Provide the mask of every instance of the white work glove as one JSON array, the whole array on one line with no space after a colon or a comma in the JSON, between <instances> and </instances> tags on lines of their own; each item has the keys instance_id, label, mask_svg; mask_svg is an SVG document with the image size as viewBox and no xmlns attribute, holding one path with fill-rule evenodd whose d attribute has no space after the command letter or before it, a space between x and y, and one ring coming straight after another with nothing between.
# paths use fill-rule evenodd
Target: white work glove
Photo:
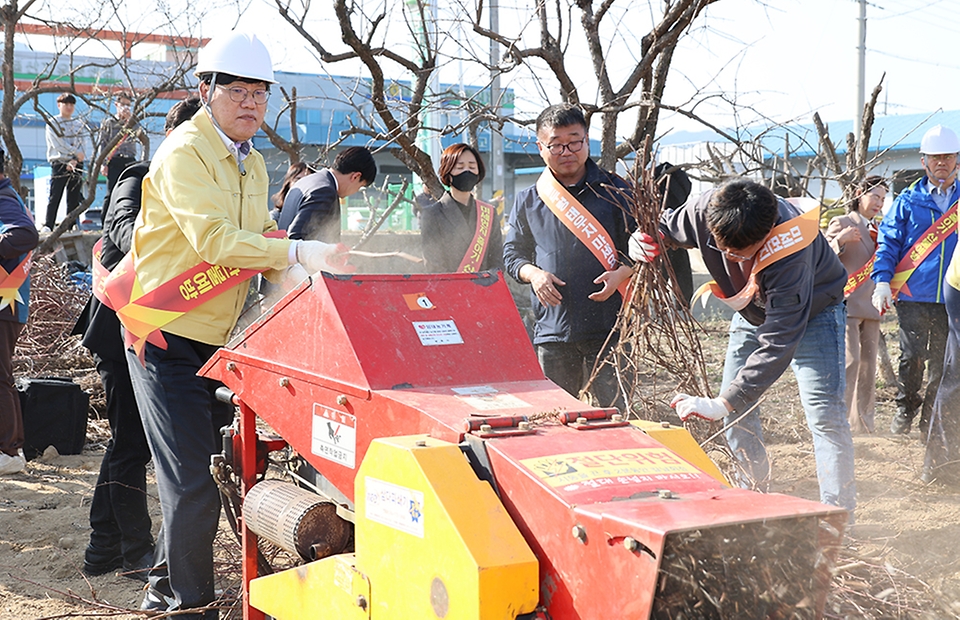
<instances>
[{"instance_id":1,"label":"white work glove","mask_svg":"<svg viewBox=\"0 0 960 620\"><path fill-rule=\"evenodd\" d=\"M628 253L631 259L639 262L650 263L660 254L659 244L647 233L637 230L630 236L628 244Z\"/></svg>"},{"instance_id":2,"label":"white work glove","mask_svg":"<svg viewBox=\"0 0 960 620\"><path fill-rule=\"evenodd\" d=\"M877 282L872 297L872 305L882 314L893 305L893 298L890 285L888 282Z\"/></svg>"},{"instance_id":3,"label":"white work glove","mask_svg":"<svg viewBox=\"0 0 960 620\"><path fill-rule=\"evenodd\" d=\"M676 411L681 420L685 421L691 416L695 416L712 421L722 419L729 413L723 401L719 398L710 399L701 397L692 396L682 393L678 393L673 399L670 404Z\"/></svg>"},{"instance_id":4,"label":"white work glove","mask_svg":"<svg viewBox=\"0 0 960 620\"><path fill-rule=\"evenodd\" d=\"M308 272L298 263L285 269L280 283L280 287L285 294L297 287L301 282L309 277Z\"/></svg>"},{"instance_id":5,"label":"white work glove","mask_svg":"<svg viewBox=\"0 0 960 620\"><path fill-rule=\"evenodd\" d=\"M303 240L298 243L296 250L297 262L305 268L308 274L312 274L321 271L337 274L348 272L347 257L347 247L342 244L330 244L314 240Z\"/></svg>"}]
</instances>

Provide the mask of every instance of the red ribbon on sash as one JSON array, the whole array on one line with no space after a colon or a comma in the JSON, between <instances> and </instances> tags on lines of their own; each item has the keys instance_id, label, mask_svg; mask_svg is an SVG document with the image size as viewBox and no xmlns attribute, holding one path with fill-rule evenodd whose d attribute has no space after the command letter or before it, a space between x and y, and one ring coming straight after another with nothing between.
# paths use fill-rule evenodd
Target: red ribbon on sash
<instances>
[{"instance_id":1,"label":"red ribbon on sash","mask_svg":"<svg viewBox=\"0 0 960 620\"><path fill-rule=\"evenodd\" d=\"M32 262L32 251L27 253L25 257L9 274L0 266L0 311L9 306L16 311L16 303L25 303L20 294L20 288L26 280L29 275Z\"/></svg>"},{"instance_id":2,"label":"red ribbon on sash","mask_svg":"<svg viewBox=\"0 0 960 620\"><path fill-rule=\"evenodd\" d=\"M479 200L475 200L477 211L477 223L474 237L456 272L473 273L478 271L489 248L489 242L494 223L495 207L488 203Z\"/></svg>"},{"instance_id":3,"label":"red ribbon on sash","mask_svg":"<svg viewBox=\"0 0 960 620\"><path fill-rule=\"evenodd\" d=\"M94 251L94 293L100 301L115 311L125 329L125 346L132 346L140 361L144 363L143 351L147 341L163 349L167 346L160 329L202 304L267 269L245 269L215 265L203 262L147 292L143 292L134 268L132 254L128 253L110 273L100 262L102 239L96 244ZM286 238L286 231L272 231L263 235L270 238Z\"/></svg>"},{"instance_id":4,"label":"red ribbon on sash","mask_svg":"<svg viewBox=\"0 0 960 620\"><path fill-rule=\"evenodd\" d=\"M958 206L956 202L923 233L897 265L890 283L892 296L895 300L901 290L910 295L907 281L922 261L952 233L956 231L958 218L957 213Z\"/></svg>"}]
</instances>

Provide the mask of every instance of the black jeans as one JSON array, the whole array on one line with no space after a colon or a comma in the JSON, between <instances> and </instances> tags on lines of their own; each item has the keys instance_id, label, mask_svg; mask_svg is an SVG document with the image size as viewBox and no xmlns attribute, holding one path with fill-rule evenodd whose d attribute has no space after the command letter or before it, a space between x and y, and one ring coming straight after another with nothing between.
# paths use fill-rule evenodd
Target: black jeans
<instances>
[{"instance_id":1,"label":"black jeans","mask_svg":"<svg viewBox=\"0 0 960 620\"><path fill-rule=\"evenodd\" d=\"M66 162L56 162L51 162L52 174L50 182L50 192L45 221L45 226L51 230L55 228L58 209L65 189L67 193L67 209L68 213L80 205L83 200L82 191L82 175L83 163L78 163L73 171L68 170Z\"/></svg>"},{"instance_id":2,"label":"black jeans","mask_svg":"<svg viewBox=\"0 0 960 620\"><path fill-rule=\"evenodd\" d=\"M896 305L899 322L900 357L899 370L900 387L896 399L898 410L912 419L919 408L922 412L921 420L928 421L941 379L948 329L948 320L944 304L935 303L900 301ZM920 394L926 365L928 383L923 395Z\"/></svg>"},{"instance_id":3,"label":"black jeans","mask_svg":"<svg viewBox=\"0 0 960 620\"><path fill-rule=\"evenodd\" d=\"M942 379L939 383L932 420L928 434L924 465L927 470L946 466L946 471L934 472L936 475L951 474L955 481L960 480L960 400L960 291L945 283L944 288L945 305L949 318L949 332L944 359Z\"/></svg>"},{"instance_id":4,"label":"black jeans","mask_svg":"<svg viewBox=\"0 0 960 620\"><path fill-rule=\"evenodd\" d=\"M201 608L214 600L213 542L217 531L220 512L220 495L209 470L210 456L222 450L220 428L233 422L234 407L216 400L215 391L222 383L196 376L197 372L219 347L164 333L168 346L165 350L148 343L145 350L145 368L131 351L127 350L127 361L147 439L153 457L163 520L156 547L154 567L149 576L151 588L178 601L178 609ZM218 618L217 610L201 614L181 615L178 619Z\"/></svg>"},{"instance_id":5,"label":"black jeans","mask_svg":"<svg viewBox=\"0 0 960 620\"><path fill-rule=\"evenodd\" d=\"M10 456L15 456L24 443L24 432L18 391L15 386L12 368L12 360L17 339L23 327L21 323L13 321L0 320L0 451Z\"/></svg>"},{"instance_id":6,"label":"black jeans","mask_svg":"<svg viewBox=\"0 0 960 620\"><path fill-rule=\"evenodd\" d=\"M536 346L539 361L546 377L577 398L580 391L589 377L597 358L601 356L604 340L597 339L570 343L562 342L543 343ZM591 392L595 396L601 407L617 406L623 409L623 400L619 392L614 371L610 365L604 365L591 387ZM603 352L603 356L617 341L611 338L611 344Z\"/></svg>"},{"instance_id":7,"label":"black jeans","mask_svg":"<svg viewBox=\"0 0 960 620\"><path fill-rule=\"evenodd\" d=\"M103 459L90 510L90 523L92 530L90 538L91 554L105 561L120 554L128 564L136 562L153 549L154 544L151 532L151 520L148 512L146 488L146 466L151 458L135 397L126 360L103 359L95 354L96 367L101 377L106 397L107 414L112 434Z\"/></svg>"}]
</instances>

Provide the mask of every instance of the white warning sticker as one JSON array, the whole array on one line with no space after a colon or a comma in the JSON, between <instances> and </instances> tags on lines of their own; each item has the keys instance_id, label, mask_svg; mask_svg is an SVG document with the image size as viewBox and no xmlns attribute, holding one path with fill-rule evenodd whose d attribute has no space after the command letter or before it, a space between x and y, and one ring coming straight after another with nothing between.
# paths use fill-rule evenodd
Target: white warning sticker
<instances>
[{"instance_id":1,"label":"white warning sticker","mask_svg":"<svg viewBox=\"0 0 960 620\"><path fill-rule=\"evenodd\" d=\"M492 410L515 409L531 407L530 404L511 394L482 394L484 395L462 396L456 397L477 410L487 411Z\"/></svg>"},{"instance_id":2,"label":"white warning sticker","mask_svg":"<svg viewBox=\"0 0 960 620\"><path fill-rule=\"evenodd\" d=\"M337 463L350 468L355 468L356 444L356 416L326 407L318 403L314 403L313 410L311 452L320 457Z\"/></svg>"},{"instance_id":3,"label":"white warning sticker","mask_svg":"<svg viewBox=\"0 0 960 620\"><path fill-rule=\"evenodd\" d=\"M458 328L453 320L445 320L441 321L419 321L413 322L413 326L423 346L434 346L460 344L464 342Z\"/></svg>"},{"instance_id":4,"label":"white warning sticker","mask_svg":"<svg viewBox=\"0 0 960 620\"><path fill-rule=\"evenodd\" d=\"M365 515L367 519L406 533L422 538L424 537L424 494L420 491L396 485L370 477L365 477Z\"/></svg>"}]
</instances>

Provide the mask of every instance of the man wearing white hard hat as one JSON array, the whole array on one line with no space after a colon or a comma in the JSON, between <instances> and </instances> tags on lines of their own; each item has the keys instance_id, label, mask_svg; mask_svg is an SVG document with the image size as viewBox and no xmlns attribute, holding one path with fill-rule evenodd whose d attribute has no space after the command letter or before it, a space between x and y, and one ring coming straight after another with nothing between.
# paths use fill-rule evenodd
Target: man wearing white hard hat
<instances>
[{"instance_id":1,"label":"man wearing white hard hat","mask_svg":"<svg viewBox=\"0 0 960 620\"><path fill-rule=\"evenodd\" d=\"M897 412L891 423L891 433L907 435L919 410L920 414L919 428L922 442L928 439L930 417L942 373L944 354L948 331L947 315L944 304L944 274L956 247L956 204L960 194L960 184L956 183L960 140L951 129L938 125L925 132L921 142L921 163L926 174L899 194L880 225L875 260L871 277L876 283L872 301L875 307L882 313L896 303L901 354L899 364L899 390L896 398ZM927 388L921 393L925 366L928 374Z\"/></svg>"},{"instance_id":2,"label":"man wearing white hard hat","mask_svg":"<svg viewBox=\"0 0 960 620\"><path fill-rule=\"evenodd\" d=\"M233 421L233 407L217 401L214 395L219 383L195 376L198 370L232 333L247 295L249 277L260 272L276 280L292 264L297 271L335 271L327 261L338 250L318 241L293 241L269 234L277 229L268 212L268 177L263 159L250 142L261 126L274 77L269 52L255 36L233 32L212 39L200 52L196 72L203 109L172 132L160 146L143 181L142 207L136 223L130 254L125 258L146 296L131 299L130 287L121 286L124 270L115 269L104 282L112 300L124 325L130 374L154 463L163 520L143 609L163 611L198 609L214 601L213 540L218 527L220 502L217 488L209 473L209 456L221 450L219 429ZM176 617L181 618L218 618L216 608Z\"/></svg>"}]
</instances>

